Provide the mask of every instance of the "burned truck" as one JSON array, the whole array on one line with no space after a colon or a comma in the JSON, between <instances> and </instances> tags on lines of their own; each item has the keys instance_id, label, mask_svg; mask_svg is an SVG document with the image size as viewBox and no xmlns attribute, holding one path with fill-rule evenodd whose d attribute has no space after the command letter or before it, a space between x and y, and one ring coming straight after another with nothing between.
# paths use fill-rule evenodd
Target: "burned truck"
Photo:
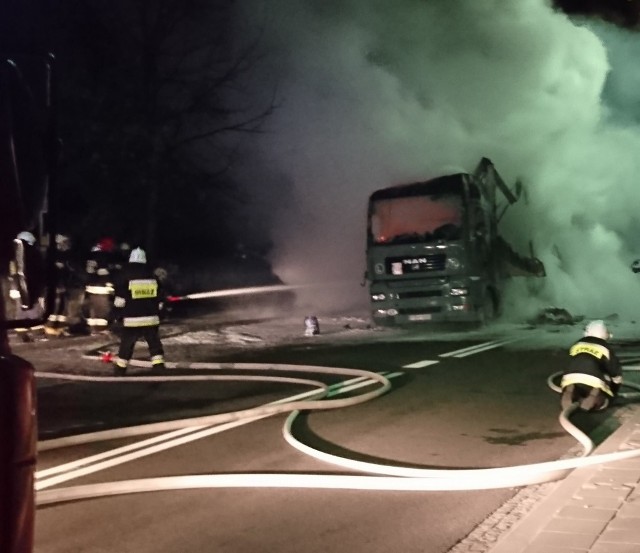
<instances>
[{"instance_id":1,"label":"burned truck","mask_svg":"<svg viewBox=\"0 0 640 553\"><path fill-rule=\"evenodd\" d=\"M506 279L515 276L544 277L545 271L542 262L533 256L532 243L528 257L518 254L499 233L498 225L508 206L516 202L522 194L522 185L518 182L512 191L504 182L489 159L483 158L473 173L459 173L442 176L427 181L388 187L376 191L369 196L365 279L369 282L372 317L375 323L382 326L407 325L419 322L484 323L491 321L500 313L502 291Z\"/></svg>"}]
</instances>

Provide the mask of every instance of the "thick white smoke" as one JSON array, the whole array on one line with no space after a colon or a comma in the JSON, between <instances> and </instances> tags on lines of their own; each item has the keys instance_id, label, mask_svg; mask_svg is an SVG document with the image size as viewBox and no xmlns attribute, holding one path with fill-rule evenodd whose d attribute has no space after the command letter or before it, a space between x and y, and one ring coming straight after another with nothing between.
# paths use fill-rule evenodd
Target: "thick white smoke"
<instances>
[{"instance_id":1,"label":"thick white smoke","mask_svg":"<svg viewBox=\"0 0 640 553\"><path fill-rule=\"evenodd\" d=\"M626 105L637 101L625 87L634 82L619 67L607 83L610 63L623 62L628 41L616 39L624 32L599 26L594 30L552 10L545 0L393 0L252 0L246 2L266 49L266 71L254 75L253 89L268 94L277 86L279 106L259 140L260 153L292 181L296 200L279 213L275 268L287 282L360 281L365 267L365 213L368 194L381 187L428 178L453 170L473 170L482 156L489 157L509 184L520 177L528 189L528 204L511 207L503 220L506 237L521 250L527 251L530 239L549 273L534 300L525 284L515 283L506 303L511 316L529 315L542 306L555 305L586 316L603 316L614 312L631 317L640 309L639 282L628 266L640 249L634 250L638 229L635 188L640 169L640 134L634 123L622 117ZM605 83L612 108L603 102Z\"/></svg>"}]
</instances>

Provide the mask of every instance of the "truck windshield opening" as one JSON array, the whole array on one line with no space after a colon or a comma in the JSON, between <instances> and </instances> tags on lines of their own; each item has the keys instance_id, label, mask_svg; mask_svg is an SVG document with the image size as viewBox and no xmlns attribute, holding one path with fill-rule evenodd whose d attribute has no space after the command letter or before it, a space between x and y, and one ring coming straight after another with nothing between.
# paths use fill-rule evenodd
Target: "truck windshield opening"
<instances>
[{"instance_id":1,"label":"truck windshield opening","mask_svg":"<svg viewBox=\"0 0 640 553\"><path fill-rule=\"evenodd\" d=\"M427 241L448 240L458 240L461 236L462 214L462 200L459 195L449 194L410 196L375 200L371 206L371 215L370 226L372 243L377 244L418 243Z\"/></svg>"}]
</instances>

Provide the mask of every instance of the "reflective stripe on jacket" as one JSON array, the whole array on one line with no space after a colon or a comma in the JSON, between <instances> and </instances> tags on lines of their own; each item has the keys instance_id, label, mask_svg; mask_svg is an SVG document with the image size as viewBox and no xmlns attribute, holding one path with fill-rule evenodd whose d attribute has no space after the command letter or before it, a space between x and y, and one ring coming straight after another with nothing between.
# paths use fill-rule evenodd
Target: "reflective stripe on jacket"
<instances>
[{"instance_id":1,"label":"reflective stripe on jacket","mask_svg":"<svg viewBox=\"0 0 640 553\"><path fill-rule=\"evenodd\" d=\"M153 316L123 317L123 325L126 327L139 327L159 325L160 322L159 315Z\"/></svg>"},{"instance_id":2,"label":"reflective stripe on jacket","mask_svg":"<svg viewBox=\"0 0 640 553\"><path fill-rule=\"evenodd\" d=\"M108 284L103 286L95 285L87 285L85 288L85 292L89 294L102 295L109 295L113 293L114 289L112 285Z\"/></svg>"},{"instance_id":3,"label":"reflective stripe on jacket","mask_svg":"<svg viewBox=\"0 0 640 553\"><path fill-rule=\"evenodd\" d=\"M561 387L564 388L567 386L574 384L583 384L591 387L600 389L610 396L615 396L608 384L603 380L594 376L582 373L568 373L563 376L561 382Z\"/></svg>"}]
</instances>

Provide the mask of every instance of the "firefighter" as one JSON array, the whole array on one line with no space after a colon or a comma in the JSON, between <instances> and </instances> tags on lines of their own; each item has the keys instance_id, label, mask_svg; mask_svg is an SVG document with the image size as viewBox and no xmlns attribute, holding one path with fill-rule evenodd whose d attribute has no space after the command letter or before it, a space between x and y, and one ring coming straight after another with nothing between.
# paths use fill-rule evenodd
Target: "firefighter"
<instances>
[{"instance_id":1,"label":"firefighter","mask_svg":"<svg viewBox=\"0 0 640 553\"><path fill-rule=\"evenodd\" d=\"M121 270L127 265L128 261L131 251L131 246L127 242L123 242L114 247L113 258L113 269L114 275Z\"/></svg>"},{"instance_id":2,"label":"firefighter","mask_svg":"<svg viewBox=\"0 0 640 553\"><path fill-rule=\"evenodd\" d=\"M618 359L608 342L612 336L603 320L594 320L587 324L583 337L572 345L569 351L570 360L567 367L564 371L561 382L562 394L561 405L564 410L575 402L579 402L582 409L588 411L605 409L609 403L617 394L622 381L622 369Z\"/></svg>"},{"instance_id":3,"label":"firefighter","mask_svg":"<svg viewBox=\"0 0 640 553\"><path fill-rule=\"evenodd\" d=\"M40 253L38 249L35 236L30 231L21 231L14 240L15 259L10 261L9 268L9 296L13 304L13 317L17 320L28 320L41 318L42 312L42 297L29 297L28 287L26 281L25 266L32 266L38 271L42 271L42 265ZM18 337L24 342L32 342L34 338L34 332L42 330L42 325L26 325L15 328Z\"/></svg>"},{"instance_id":4,"label":"firefighter","mask_svg":"<svg viewBox=\"0 0 640 553\"><path fill-rule=\"evenodd\" d=\"M83 303L83 314L91 334L105 332L112 321L112 312L114 292L113 280L115 247L115 242L110 238L103 238L91 249L91 253L86 262L85 271L86 282L85 287L85 297Z\"/></svg>"},{"instance_id":5,"label":"firefighter","mask_svg":"<svg viewBox=\"0 0 640 553\"><path fill-rule=\"evenodd\" d=\"M145 251L138 247L131 251L128 265L124 268L117 281L115 293L114 306L118 311L117 316L122 318L121 340L117 357L114 361L114 374L121 376L125 374L130 360L133 354L135 345L138 339L144 338L148 346L153 372L159 372L165 369L164 353L159 334L161 293L159 281L148 266Z\"/></svg>"},{"instance_id":6,"label":"firefighter","mask_svg":"<svg viewBox=\"0 0 640 553\"><path fill-rule=\"evenodd\" d=\"M63 234L56 234L55 238L56 248L56 257L54 266L55 270L55 296L53 305L44 329L46 335L55 336L59 336L66 332L69 322L69 294L74 271L70 259L71 241L69 237Z\"/></svg>"}]
</instances>

